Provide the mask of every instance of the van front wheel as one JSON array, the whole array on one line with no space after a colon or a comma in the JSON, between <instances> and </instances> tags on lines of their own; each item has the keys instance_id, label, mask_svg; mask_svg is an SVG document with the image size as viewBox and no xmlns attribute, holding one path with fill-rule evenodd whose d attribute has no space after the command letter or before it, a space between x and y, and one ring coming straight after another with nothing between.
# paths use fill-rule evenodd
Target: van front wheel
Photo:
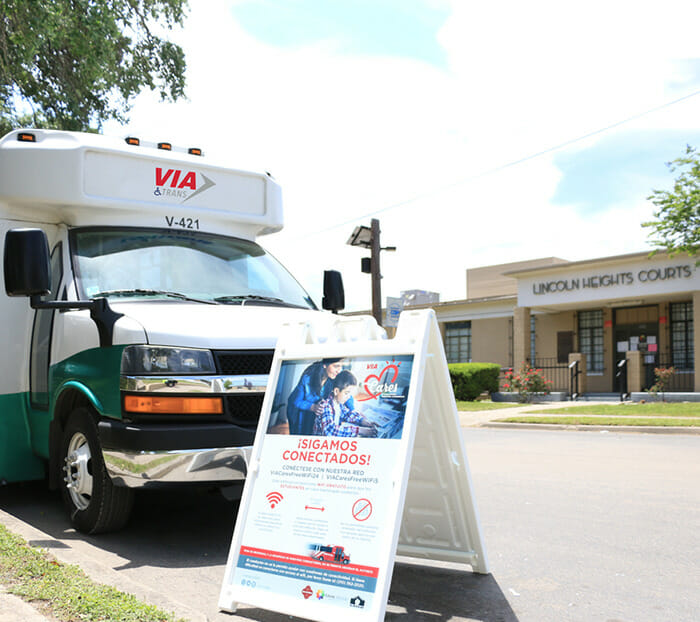
<instances>
[{"instance_id":1,"label":"van front wheel","mask_svg":"<svg viewBox=\"0 0 700 622\"><path fill-rule=\"evenodd\" d=\"M62 472L61 493L75 528L84 533L94 534L118 530L127 522L133 505L133 491L128 488L114 486L105 468L95 420L89 409L80 407L72 412L64 429L61 446L61 460Z\"/></svg>"}]
</instances>

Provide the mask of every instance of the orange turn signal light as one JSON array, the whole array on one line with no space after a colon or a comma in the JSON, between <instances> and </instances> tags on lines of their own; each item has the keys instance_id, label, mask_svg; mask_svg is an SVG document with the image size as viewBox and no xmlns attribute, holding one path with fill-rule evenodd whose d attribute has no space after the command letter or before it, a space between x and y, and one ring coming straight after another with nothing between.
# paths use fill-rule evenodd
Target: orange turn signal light
<instances>
[{"instance_id":1,"label":"orange turn signal light","mask_svg":"<svg viewBox=\"0 0 700 622\"><path fill-rule=\"evenodd\" d=\"M222 414L224 409L221 397L183 397L142 395L126 395L124 401L124 407L127 412L157 414Z\"/></svg>"}]
</instances>

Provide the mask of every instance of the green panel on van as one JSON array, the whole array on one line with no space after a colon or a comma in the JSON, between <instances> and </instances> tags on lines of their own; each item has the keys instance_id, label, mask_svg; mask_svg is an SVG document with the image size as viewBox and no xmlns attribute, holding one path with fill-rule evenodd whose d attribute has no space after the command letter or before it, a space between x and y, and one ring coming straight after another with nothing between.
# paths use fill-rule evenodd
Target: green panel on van
<instances>
[{"instance_id":1,"label":"green panel on van","mask_svg":"<svg viewBox=\"0 0 700 622\"><path fill-rule=\"evenodd\" d=\"M125 345L92 348L74 355L52 366L49 371L49 380L52 397L52 403L54 406L60 392L69 388L77 388L89 399L99 414L114 418L121 418L120 381L121 358Z\"/></svg>"},{"instance_id":2,"label":"green panel on van","mask_svg":"<svg viewBox=\"0 0 700 622\"><path fill-rule=\"evenodd\" d=\"M44 461L34 454L32 450L28 424L26 416L28 409L29 393L12 394L0 395L0 481L12 482L44 479L45 473Z\"/></svg>"}]
</instances>

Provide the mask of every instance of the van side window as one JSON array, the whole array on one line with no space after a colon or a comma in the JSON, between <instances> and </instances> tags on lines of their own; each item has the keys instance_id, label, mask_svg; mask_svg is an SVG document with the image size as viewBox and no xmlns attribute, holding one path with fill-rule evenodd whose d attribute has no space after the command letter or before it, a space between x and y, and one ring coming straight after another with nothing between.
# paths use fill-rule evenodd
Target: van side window
<instances>
[{"instance_id":1,"label":"van side window","mask_svg":"<svg viewBox=\"0 0 700 622\"><path fill-rule=\"evenodd\" d=\"M49 405L48 376L50 357L50 350L54 313L53 309L37 309L35 315L32 338L30 372L30 394L32 407L36 408L47 409ZM59 241L54 248L51 255L51 293L44 299L49 300L57 300L63 275L62 245Z\"/></svg>"}]
</instances>

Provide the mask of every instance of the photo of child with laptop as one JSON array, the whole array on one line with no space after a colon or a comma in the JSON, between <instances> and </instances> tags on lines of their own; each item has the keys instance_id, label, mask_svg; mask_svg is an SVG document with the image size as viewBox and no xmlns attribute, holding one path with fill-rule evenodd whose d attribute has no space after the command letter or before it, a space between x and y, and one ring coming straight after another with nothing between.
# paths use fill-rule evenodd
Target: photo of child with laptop
<instances>
[{"instance_id":1,"label":"photo of child with laptop","mask_svg":"<svg viewBox=\"0 0 700 622\"><path fill-rule=\"evenodd\" d=\"M342 370L332 381L329 397L321 402L321 412L316 415L313 431L313 435L345 437L377 437L377 429L376 424L370 421L360 413L352 409L350 405L353 390L358 384L354 375L349 370Z\"/></svg>"}]
</instances>

